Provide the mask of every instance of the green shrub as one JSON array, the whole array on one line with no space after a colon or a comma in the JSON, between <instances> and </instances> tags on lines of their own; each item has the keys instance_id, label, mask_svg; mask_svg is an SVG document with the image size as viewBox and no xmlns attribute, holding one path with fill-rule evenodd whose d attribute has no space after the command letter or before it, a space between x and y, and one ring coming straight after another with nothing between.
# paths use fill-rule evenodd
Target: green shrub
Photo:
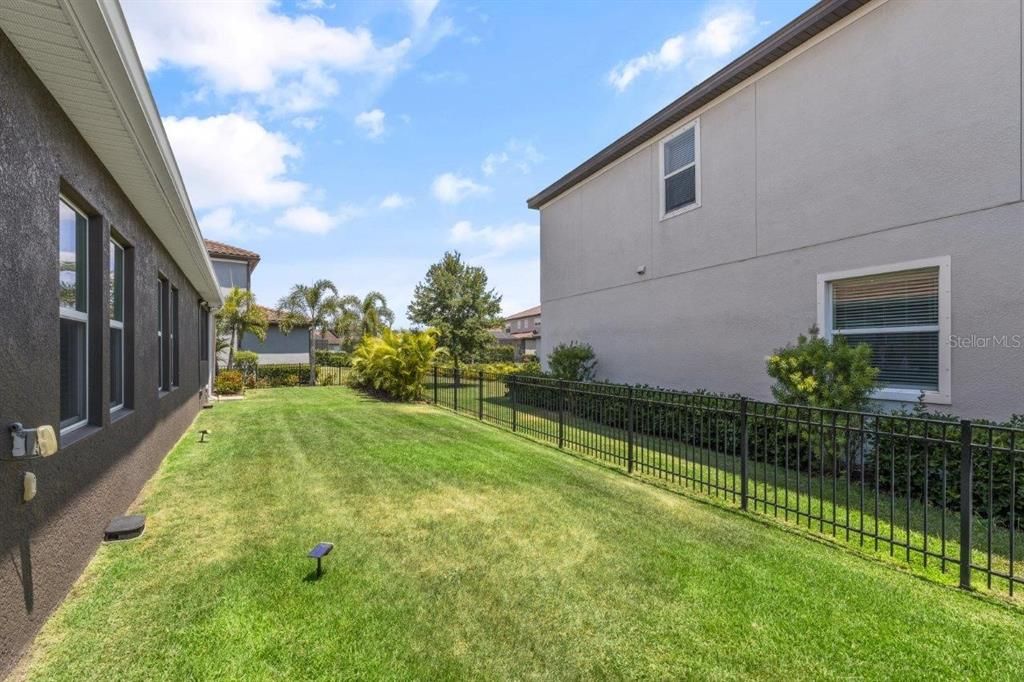
<instances>
[{"instance_id":1,"label":"green shrub","mask_svg":"<svg viewBox=\"0 0 1024 682\"><path fill-rule=\"evenodd\" d=\"M414 331L400 332L384 329L380 337L364 337L352 355L352 366L351 383L358 387L381 391L396 399L406 401L420 399L423 391L423 380L431 370L436 347L436 335L431 331L420 332Z\"/></svg>"},{"instance_id":2,"label":"green shrub","mask_svg":"<svg viewBox=\"0 0 1024 682\"><path fill-rule=\"evenodd\" d=\"M548 360L551 375L558 379L570 381L591 381L594 377L594 371L597 364L595 353L590 345L573 341L568 344L562 343L557 345L549 355Z\"/></svg>"},{"instance_id":3,"label":"green shrub","mask_svg":"<svg viewBox=\"0 0 1024 682\"><path fill-rule=\"evenodd\" d=\"M778 403L847 410L860 410L864 408L877 385L878 369L871 365L871 348L864 344L850 346L842 336L829 341L819 336L817 327L812 326L807 335L798 335L797 344L778 349L767 359L767 373L776 381L771 390Z\"/></svg>"},{"instance_id":4,"label":"green shrub","mask_svg":"<svg viewBox=\"0 0 1024 682\"><path fill-rule=\"evenodd\" d=\"M514 363L515 359L515 345L495 343L480 351L475 358L475 362L481 364L508 363Z\"/></svg>"},{"instance_id":5,"label":"green shrub","mask_svg":"<svg viewBox=\"0 0 1024 682\"><path fill-rule=\"evenodd\" d=\"M220 395L234 395L241 394L244 389L242 374L236 370L223 370L217 374L214 383L214 392Z\"/></svg>"},{"instance_id":6,"label":"green shrub","mask_svg":"<svg viewBox=\"0 0 1024 682\"><path fill-rule=\"evenodd\" d=\"M343 351L333 351L319 350L315 352L315 361L318 366L327 367L348 367L351 363L351 355Z\"/></svg>"},{"instance_id":7,"label":"green shrub","mask_svg":"<svg viewBox=\"0 0 1024 682\"><path fill-rule=\"evenodd\" d=\"M882 418L876 445L867 450L865 465L869 473L877 472L880 487L922 500L926 497L930 504L960 510L961 428L960 418L952 414L928 412L920 402L912 409L899 409ZM1011 509L1011 485L1017 492L1015 518L1024 516L1024 501L1018 492L1024 489L1024 469L1019 462L1014 467L1011 449L1020 455L1024 435L1018 431L1024 424L1024 416L1015 415L1005 422L997 422L981 419L972 421L973 463L973 510L980 517L989 517L989 482L991 473L992 518L1008 522ZM943 487L943 471L947 477Z\"/></svg>"},{"instance_id":8,"label":"green shrub","mask_svg":"<svg viewBox=\"0 0 1024 682\"><path fill-rule=\"evenodd\" d=\"M257 383L262 383L270 387L289 386L294 386L308 381L309 365L296 365L262 365L257 368Z\"/></svg>"},{"instance_id":9,"label":"green shrub","mask_svg":"<svg viewBox=\"0 0 1024 682\"><path fill-rule=\"evenodd\" d=\"M258 365L258 360L259 356L256 352L243 350L237 350L234 355L234 369L238 370L244 375L248 375L254 373Z\"/></svg>"}]
</instances>

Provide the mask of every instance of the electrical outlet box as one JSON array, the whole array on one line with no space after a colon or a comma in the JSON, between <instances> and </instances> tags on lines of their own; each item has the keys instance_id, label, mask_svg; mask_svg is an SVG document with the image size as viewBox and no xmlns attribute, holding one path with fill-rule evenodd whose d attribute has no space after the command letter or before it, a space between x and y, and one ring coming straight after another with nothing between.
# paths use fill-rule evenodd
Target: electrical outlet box
<instances>
[{"instance_id":1,"label":"electrical outlet box","mask_svg":"<svg viewBox=\"0 0 1024 682\"><path fill-rule=\"evenodd\" d=\"M35 474L31 472L25 472L23 478L23 502L29 502L36 496L37 490L37 480Z\"/></svg>"}]
</instances>

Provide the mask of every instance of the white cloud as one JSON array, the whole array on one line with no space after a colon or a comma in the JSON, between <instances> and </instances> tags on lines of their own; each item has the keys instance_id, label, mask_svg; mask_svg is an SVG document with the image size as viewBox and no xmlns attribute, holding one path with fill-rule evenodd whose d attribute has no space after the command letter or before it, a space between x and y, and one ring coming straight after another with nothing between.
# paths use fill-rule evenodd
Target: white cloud
<instances>
[{"instance_id":1,"label":"white cloud","mask_svg":"<svg viewBox=\"0 0 1024 682\"><path fill-rule=\"evenodd\" d=\"M506 152L490 153L485 158L481 166L481 169L485 176L490 176L494 174L499 166L507 162L509 158Z\"/></svg>"},{"instance_id":2,"label":"white cloud","mask_svg":"<svg viewBox=\"0 0 1024 682\"><path fill-rule=\"evenodd\" d=\"M694 30L668 38L659 49L634 58L613 68L608 75L608 82L619 91L624 91L638 76L647 71L663 71L673 69L685 63L695 63L705 59L719 59L732 53L752 39L756 30L755 14L748 8L741 6L728 6L715 9L706 14L701 25Z\"/></svg>"},{"instance_id":3,"label":"white cloud","mask_svg":"<svg viewBox=\"0 0 1024 682\"><path fill-rule=\"evenodd\" d=\"M310 205L303 205L289 208L275 221L278 226L301 232L313 234L325 234L337 227L353 219L362 213L361 209L351 206L344 206L334 213L330 213Z\"/></svg>"},{"instance_id":4,"label":"white cloud","mask_svg":"<svg viewBox=\"0 0 1024 682\"><path fill-rule=\"evenodd\" d=\"M476 245L485 247L490 255L499 255L528 244L536 245L539 235L539 225L523 222L502 226L486 226L475 229L470 221L463 220L454 224L450 231L450 240L453 244L462 245Z\"/></svg>"},{"instance_id":5,"label":"white cloud","mask_svg":"<svg viewBox=\"0 0 1024 682\"><path fill-rule=\"evenodd\" d=\"M227 207L222 207L213 210L199 217L198 221L204 236L214 238L239 238L244 234L246 225L236 221L233 208Z\"/></svg>"},{"instance_id":6,"label":"white cloud","mask_svg":"<svg viewBox=\"0 0 1024 682\"><path fill-rule=\"evenodd\" d=\"M192 205L198 210L243 203L262 207L286 205L296 203L308 189L305 184L287 178L288 160L300 156L300 150L280 134L268 131L257 122L238 114L227 114L207 118L187 117L165 117L163 122L177 161L183 175Z\"/></svg>"},{"instance_id":7,"label":"white cloud","mask_svg":"<svg viewBox=\"0 0 1024 682\"><path fill-rule=\"evenodd\" d=\"M330 8L336 7L334 4L327 4L325 0L299 0L297 5L300 9L311 10Z\"/></svg>"},{"instance_id":8,"label":"white cloud","mask_svg":"<svg viewBox=\"0 0 1024 682\"><path fill-rule=\"evenodd\" d=\"M407 6L413 22L413 28L418 31L424 28L429 22L430 18L437 6L439 0L407 0Z\"/></svg>"},{"instance_id":9,"label":"white cloud","mask_svg":"<svg viewBox=\"0 0 1024 682\"><path fill-rule=\"evenodd\" d=\"M502 151L489 154L485 158L481 165L482 172L487 176L492 176L504 165L509 164L524 174L529 174L534 166L545 159L532 144L521 142L515 139L510 139Z\"/></svg>"},{"instance_id":10,"label":"white cloud","mask_svg":"<svg viewBox=\"0 0 1024 682\"><path fill-rule=\"evenodd\" d=\"M479 184L469 178L459 176L453 173L445 173L433 179L432 188L432 193L438 201L447 204L457 204L470 196L486 193L490 191L489 187Z\"/></svg>"},{"instance_id":11,"label":"white cloud","mask_svg":"<svg viewBox=\"0 0 1024 682\"><path fill-rule=\"evenodd\" d=\"M320 126L321 121L320 117L300 116L292 119L291 124L295 127L309 131L313 130Z\"/></svg>"},{"instance_id":12,"label":"white cloud","mask_svg":"<svg viewBox=\"0 0 1024 682\"><path fill-rule=\"evenodd\" d=\"M301 97L296 91L283 98L291 111L307 110L321 103L322 99L337 92L337 84L331 73L365 73L385 75L393 74L413 45L409 36L385 46L378 45L371 31L365 27L349 28L329 25L315 15L286 16L274 0L253 0L249 2L183 2L175 0L124 3L136 46L146 71L156 71L166 66L194 70L204 82L222 94L246 93L263 95L272 100L271 93L280 88L304 91Z\"/></svg>"},{"instance_id":13,"label":"white cloud","mask_svg":"<svg viewBox=\"0 0 1024 682\"><path fill-rule=\"evenodd\" d=\"M392 193L387 196L380 202L379 207L380 209L391 210L402 208L413 203L413 199L402 195L398 193Z\"/></svg>"},{"instance_id":14,"label":"white cloud","mask_svg":"<svg viewBox=\"0 0 1024 682\"><path fill-rule=\"evenodd\" d=\"M354 118L354 123L365 131L368 137L372 139L379 137L385 132L385 123L386 113L379 109L373 109L373 110L360 113Z\"/></svg>"}]
</instances>

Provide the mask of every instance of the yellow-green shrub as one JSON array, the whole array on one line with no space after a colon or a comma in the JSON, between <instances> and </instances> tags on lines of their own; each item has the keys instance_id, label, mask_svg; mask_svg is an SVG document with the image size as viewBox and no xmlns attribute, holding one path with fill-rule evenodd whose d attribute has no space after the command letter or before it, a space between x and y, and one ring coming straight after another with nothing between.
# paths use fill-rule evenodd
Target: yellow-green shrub
<instances>
[{"instance_id":1,"label":"yellow-green shrub","mask_svg":"<svg viewBox=\"0 0 1024 682\"><path fill-rule=\"evenodd\" d=\"M356 386L381 391L396 399L407 401L421 399L423 379L431 369L436 349L436 336L433 331L418 331L397 332L385 329L380 337L365 336L352 354L352 370L351 383Z\"/></svg>"}]
</instances>

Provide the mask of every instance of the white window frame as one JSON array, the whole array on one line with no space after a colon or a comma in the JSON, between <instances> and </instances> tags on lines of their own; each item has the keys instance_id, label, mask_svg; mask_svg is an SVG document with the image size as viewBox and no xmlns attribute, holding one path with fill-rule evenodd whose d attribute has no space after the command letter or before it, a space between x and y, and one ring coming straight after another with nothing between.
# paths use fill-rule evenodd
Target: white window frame
<instances>
[{"instance_id":1,"label":"white window frame","mask_svg":"<svg viewBox=\"0 0 1024 682\"><path fill-rule=\"evenodd\" d=\"M126 343L123 319L119 321L114 319L108 313L108 322L110 328L119 329L121 332L121 369L120 373L121 383L121 403L110 403L110 412L114 413L124 408L125 404L125 389L126 385L125 368L125 357ZM126 251L122 245L112 238L110 238L110 249L119 249L121 253L122 270L121 271L121 310L122 318L126 316L125 295L125 283Z\"/></svg>"},{"instance_id":2,"label":"white window frame","mask_svg":"<svg viewBox=\"0 0 1024 682\"><path fill-rule=\"evenodd\" d=\"M866 276L927 268L938 268L939 273L938 292L939 314L938 391L923 391L923 400L927 403L948 405L952 403L951 383L951 257L943 256L835 272L819 274L817 278L817 320L819 329L824 338L831 340L833 335L831 296L831 283L835 281ZM917 389L882 388L875 391L871 397L877 400L915 402L922 396L922 391ZM899 331L890 327L884 331Z\"/></svg>"},{"instance_id":3,"label":"white window frame","mask_svg":"<svg viewBox=\"0 0 1024 682\"><path fill-rule=\"evenodd\" d=\"M89 325L90 304L89 295L90 288L89 283L89 218L71 199L61 193L58 199L86 221L84 276L85 280L86 302L86 312L70 309L59 305L59 317L84 323L85 327L84 339L85 343L84 355L85 361L85 377L84 388L85 392L84 409L84 417L80 421L60 427L61 436L89 424L89 402L90 370Z\"/></svg>"},{"instance_id":4,"label":"white window frame","mask_svg":"<svg viewBox=\"0 0 1024 682\"><path fill-rule=\"evenodd\" d=\"M700 118L698 117L661 139L659 143L659 207L660 221L664 221L696 209L701 206L701 165ZM665 180L691 167L695 167L695 201L691 204L666 212ZM668 175L665 171L665 148L667 143L690 129L694 129L694 161Z\"/></svg>"}]
</instances>

